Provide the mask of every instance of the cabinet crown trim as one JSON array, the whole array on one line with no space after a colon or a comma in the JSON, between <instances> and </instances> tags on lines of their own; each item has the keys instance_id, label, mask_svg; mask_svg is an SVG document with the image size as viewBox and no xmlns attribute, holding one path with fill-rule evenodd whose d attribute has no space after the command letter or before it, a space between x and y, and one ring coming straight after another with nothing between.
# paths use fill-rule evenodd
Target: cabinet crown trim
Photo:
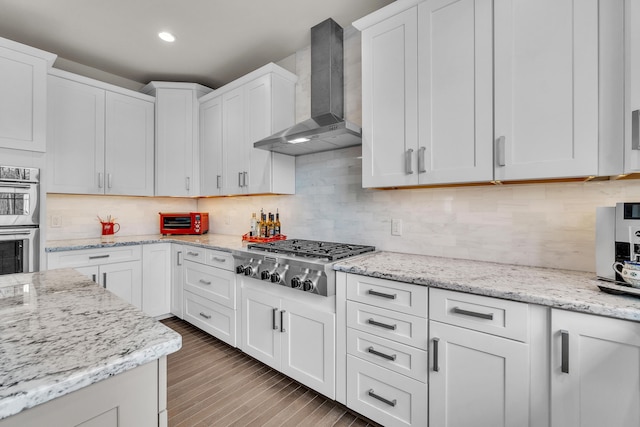
<instances>
[{"instance_id":1,"label":"cabinet crown trim","mask_svg":"<svg viewBox=\"0 0 640 427\"><path fill-rule=\"evenodd\" d=\"M353 22L352 25L358 30L362 31L369 27L378 23L419 4L425 0L396 0L396 1L361 18Z\"/></svg>"}]
</instances>

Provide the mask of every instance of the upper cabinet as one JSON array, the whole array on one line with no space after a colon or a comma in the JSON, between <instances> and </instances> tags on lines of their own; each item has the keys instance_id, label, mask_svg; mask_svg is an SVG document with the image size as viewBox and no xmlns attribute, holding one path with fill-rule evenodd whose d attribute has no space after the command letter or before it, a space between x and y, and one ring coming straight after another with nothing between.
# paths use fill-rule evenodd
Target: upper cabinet
<instances>
[{"instance_id":1,"label":"upper cabinet","mask_svg":"<svg viewBox=\"0 0 640 427\"><path fill-rule=\"evenodd\" d=\"M200 196L199 181L199 167L198 111L199 107L198 98L208 93L212 89L192 83L156 82L151 82L141 91L156 97L156 141L155 196Z\"/></svg>"},{"instance_id":2,"label":"upper cabinet","mask_svg":"<svg viewBox=\"0 0 640 427\"><path fill-rule=\"evenodd\" d=\"M153 196L154 110L153 98L136 92L130 91L58 70L52 70L48 82L48 124L47 128L48 142L47 167L48 179L46 191L55 193Z\"/></svg>"},{"instance_id":3,"label":"upper cabinet","mask_svg":"<svg viewBox=\"0 0 640 427\"><path fill-rule=\"evenodd\" d=\"M625 23L626 33L625 54L628 59L626 62L625 76L626 94L625 104L625 173L640 172L640 0L625 0Z\"/></svg>"},{"instance_id":4,"label":"upper cabinet","mask_svg":"<svg viewBox=\"0 0 640 427\"><path fill-rule=\"evenodd\" d=\"M380 187L577 177L621 174L623 159L623 2L571 1L491 0L400 0L354 23L362 31L363 97L363 187Z\"/></svg>"},{"instance_id":5,"label":"upper cabinet","mask_svg":"<svg viewBox=\"0 0 640 427\"><path fill-rule=\"evenodd\" d=\"M46 147L47 95L47 71L54 61L57 55L52 54L5 39L0 38L0 147L5 148L44 152Z\"/></svg>"},{"instance_id":6,"label":"upper cabinet","mask_svg":"<svg viewBox=\"0 0 640 427\"><path fill-rule=\"evenodd\" d=\"M267 65L201 98L200 116L201 168L201 195L225 195L274 193L281 194L295 194L295 157L253 148L253 143L294 124L295 120L295 90L296 76L274 64Z\"/></svg>"}]
</instances>

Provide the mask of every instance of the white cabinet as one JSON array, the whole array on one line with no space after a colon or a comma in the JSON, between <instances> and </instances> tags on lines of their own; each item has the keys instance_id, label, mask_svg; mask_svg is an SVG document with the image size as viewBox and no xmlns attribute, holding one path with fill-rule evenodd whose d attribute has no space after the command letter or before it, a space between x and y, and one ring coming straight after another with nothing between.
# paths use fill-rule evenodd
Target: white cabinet
<instances>
[{"instance_id":1,"label":"white cabinet","mask_svg":"<svg viewBox=\"0 0 640 427\"><path fill-rule=\"evenodd\" d=\"M174 243L171 246L171 295L170 310L172 314L182 319L184 318L183 311L183 299L184 277L184 254L185 246Z\"/></svg>"},{"instance_id":2,"label":"white cabinet","mask_svg":"<svg viewBox=\"0 0 640 427\"><path fill-rule=\"evenodd\" d=\"M0 147L14 149L44 152L46 147L47 97L47 71L57 56L52 54L5 39L0 38Z\"/></svg>"},{"instance_id":3,"label":"white cabinet","mask_svg":"<svg viewBox=\"0 0 640 427\"><path fill-rule=\"evenodd\" d=\"M470 425L497 426L520 426L529 424L530 384L528 329L528 305L486 297L430 288L430 334L431 350L429 380L429 425L448 427L461 427Z\"/></svg>"},{"instance_id":4,"label":"white cabinet","mask_svg":"<svg viewBox=\"0 0 640 427\"><path fill-rule=\"evenodd\" d=\"M62 268L74 268L108 290L140 309L142 308L142 269L141 265L142 251L139 245L109 248L76 250L56 252L48 252L47 263L49 269Z\"/></svg>"},{"instance_id":5,"label":"white cabinet","mask_svg":"<svg viewBox=\"0 0 640 427\"><path fill-rule=\"evenodd\" d=\"M130 91L117 92L105 89L105 84L56 70L54 75L50 75L48 82L48 175L47 192L83 194L153 195L154 111L153 98Z\"/></svg>"},{"instance_id":6,"label":"white cabinet","mask_svg":"<svg viewBox=\"0 0 640 427\"><path fill-rule=\"evenodd\" d=\"M236 298L236 284L233 257L228 253L196 247L185 246L183 273L183 314L185 320L232 346L236 346L237 339L236 314L237 305Z\"/></svg>"},{"instance_id":7,"label":"white cabinet","mask_svg":"<svg viewBox=\"0 0 640 427\"><path fill-rule=\"evenodd\" d=\"M637 172L640 171L640 0L625 0L625 49L625 127L625 173Z\"/></svg>"},{"instance_id":8,"label":"white cabinet","mask_svg":"<svg viewBox=\"0 0 640 427\"><path fill-rule=\"evenodd\" d=\"M290 299L276 293L243 286L242 291L242 350L258 360L282 372L297 381L333 399L335 395L335 313L317 308L299 301L292 294Z\"/></svg>"},{"instance_id":9,"label":"white cabinet","mask_svg":"<svg viewBox=\"0 0 640 427\"><path fill-rule=\"evenodd\" d=\"M495 102L496 180L512 180L614 174L621 172L622 103L622 39L607 30L617 27L619 35L623 24L622 2L606 2L601 5L595 0L576 2L569 0L546 0L542 1L496 1L495 6L494 28L495 40ZM612 99L606 99L613 94L618 95Z\"/></svg>"},{"instance_id":10,"label":"white cabinet","mask_svg":"<svg viewBox=\"0 0 640 427\"><path fill-rule=\"evenodd\" d=\"M363 151L363 187L382 187L579 177L620 174L623 166L623 3L588 0L574 6L574 1L450 0L408 0L393 3L354 23L362 31Z\"/></svg>"},{"instance_id":11,"label":"white cabinet","mask_svg":"<svg viewBox=\"0 0 640 427\"><path fill-rule=\"evenodd\" d=\"M552 333L551 376L551 427L626 426L630 427L640 425L640 344L640 323L554 309L551 312Z\"/></svg>"},{"instance_id":12,"label":"white cabinet","mask_svg":"<svg viewBox=\"0 0 640 427\"><path fill-rule=\"evenodd\" d=\"M199 172L198 107L198 98L211 91L210 88L191 83L151 82L141 90L155 97L156 101L156 153L155 176L155 196L199 196Z\"/></svg>"},{"instance_id":13,"label":"white cabinet","mask_svg":"<svg viewBox=\"0 0 640 427\"><path fill-rule=\"evenodd\" d=\"M266 193L295 194L295 157L253 148L254 142L294 124L296 76L272 63L267 65L214 91L200 99L201 129L202 195L262 194Z\"/></svg>"},{"instance_id":14,"label":"white cabinet","mask_svg":"<svg viewBox=\"0 0 640 427\"><path fill-rule=\"evenodd\" d=\"M171 280L172 276L171 267L172 252L170 243L142 244L142 310L147 314L154 317L163 316L167 316L171 311Z\"/></svg>"},{"instance_id":15,"label":"white cabinet","mask_svg":"<svg viewBox=\"0 0 640 427\"><path fill-rule=\"evenodd\" d=\"M344 378L339 378L337 388L346 388L346 397L338 396L338 401L345 399L348 407L383 425L396 426L423 426L427 424L428 414L427 389L427 325L428 303L427 287L364 276L339 274L337 281L337 310L342 327L346 325L346 336L338 333L339 341L345 340L346 345L337 352L339 373L345 372Z\"/></svg>"}]
</instances>

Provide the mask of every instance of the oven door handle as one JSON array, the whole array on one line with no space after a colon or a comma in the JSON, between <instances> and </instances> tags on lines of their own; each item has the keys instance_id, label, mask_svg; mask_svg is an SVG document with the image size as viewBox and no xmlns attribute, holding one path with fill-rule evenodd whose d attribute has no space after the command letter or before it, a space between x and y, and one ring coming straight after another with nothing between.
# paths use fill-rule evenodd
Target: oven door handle
<instances>
[{"instance_id":1,"label":"oven door handle","mask_svg":"<svg viewBox=\"0 0 640 427\"><path fill-rule=\"evenodd\" d=\"M15 188L24 189L29 189L33 186L26 184L17 183L7 182L2 182L2 184L0 184L0 188L5 187Z\"/></svg>"},{"instance_id":2,"label":"oven door handle","mask_svg":"<svg viewBox=\"0 0 640 427\"><path fill-rule=\"evenodd\" d=\"M13 235L30 235L31 233L31 231L0 231L0 235L6 236Z\"/></svg>"}]
</instances>

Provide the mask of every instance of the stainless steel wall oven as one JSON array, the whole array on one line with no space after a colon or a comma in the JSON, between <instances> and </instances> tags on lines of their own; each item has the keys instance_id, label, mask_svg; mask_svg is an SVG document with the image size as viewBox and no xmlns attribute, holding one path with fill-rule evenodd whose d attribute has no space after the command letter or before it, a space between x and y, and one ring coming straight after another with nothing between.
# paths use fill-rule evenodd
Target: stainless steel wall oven
<instances>
[{"instance_id":1,"label":"stainless steel wall oven","mask_svg":"<svg viewBox=\"0 0 640 427\"><path fill-rule=\"evenodd\" d=\"M34 168L0 166L0 274L6 274L37 271L38 267L39 217L39 170Z\"/></svg>"}]
</instances>

